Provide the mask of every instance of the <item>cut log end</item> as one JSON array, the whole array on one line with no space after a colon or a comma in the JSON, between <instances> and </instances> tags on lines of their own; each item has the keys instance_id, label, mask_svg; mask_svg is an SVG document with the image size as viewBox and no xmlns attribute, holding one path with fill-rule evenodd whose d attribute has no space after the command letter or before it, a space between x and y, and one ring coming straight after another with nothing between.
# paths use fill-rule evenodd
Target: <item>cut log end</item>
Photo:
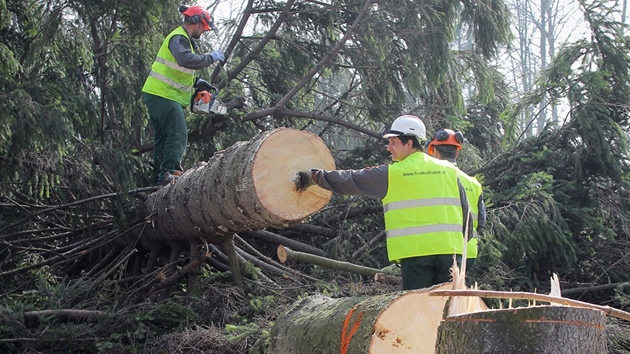
<instances>
[{"instance_id":1,"label":"cut log end","mask_svg":"<svg viewBox=\"0 0 630 354\"><path fill-rule=\"evenodd\" d=\"M318 295L305 298L297 302L281 316L276 321L271 333L270 353L300 354L305 353L408 353L433 354L439 325L442 319L446 298L429 296L429 291L435 289L444 289L452 287L452 283L443 283L432 288L403 292L396 292L368 297L330 298Z\"/></svg>"},{"instance_id":2,"label":"cut log end","mask_svg":"<svg viewBox=\"0 0 630 354\"><path fill-rule=\"evenodd\" d=\"M309 132L291 129L279 129L264 140L256 154L252 170L252 179L260 202L266 210L284 220L291 222L299 221L318 211L329 202L333 192L323 189L315 185L302 192L295 191L294 180L298 172L314 168L331 170L335 168L334 160L329 150L321 138Z\"/></svg>"},{"instance_id":3,"label":"cut log end","mask_svg":"<svg viewBox=\"0 0 630 354\"><path fill-rule=\"evenodd\" d=\"M288 253L287 248L281 245L277 248L277 256L280 262L284 264L285 263L287 262L289 255L288 257Z\"/></svg>"}]
</instances>

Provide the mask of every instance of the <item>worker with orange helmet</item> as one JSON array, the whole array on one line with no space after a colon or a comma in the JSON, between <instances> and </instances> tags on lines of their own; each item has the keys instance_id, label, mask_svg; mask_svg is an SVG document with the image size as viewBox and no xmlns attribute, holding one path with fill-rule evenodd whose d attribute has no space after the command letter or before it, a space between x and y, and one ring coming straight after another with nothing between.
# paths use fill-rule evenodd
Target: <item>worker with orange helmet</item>
<instances>
[{"instance_id":1,"label":"worker with orange helmet","mask_svg":"<svg viewBox=\"0 0 630 354\"><path fill-rule=\"evenodd\" d=\"M450 269L455 258L460 266L464 246L463 235L468 212L468 203L463 186L459 181L457 170L452 164L431 157L423 152L423 143L426 139L426 129L424 124L418 117L411 115L404 115L397 118L383 137L388 140L387 150L391 155L392 163L356 170L335 170L331 171L315 169L298 172L295 181L296 190L301 192L313 184L340 194L373 196L382 199L384 212L387 252L389 260L394 263L400 263L402 276L402 290L425 288L444 282L448 282L451 278Z\"/></svg>"},{"instance_id":2,"label":"worker with orange helmet","mask_svg":"<svg viewBox=\"0 0 630 354\"><path fill-rule=\"evenodd\" d=\"M465 189L471 213L473 226L473 234L469 236L466 253L467 263L467 268L471 269L475 262L478 254L478 242L479 238L478 231L485 225L486 219L486 212L483 197L482 187L476 178L468 175L458 169L460 180ZM441 160L446 160L457 166L456 160L463 145L464 137L461 132L448 129L439 129L435 133L432 139L427 142L427 153L431 156Z\"/></svg>"},{"instance_id":3,"label":"worker with orange helmet","mask_svg":"<svg viewBox=\"0 0 630 354\"><path fill-rule=\"evenodd\" d=\"M225 55L222 51L218 50L205 54L199 54L199 46L194 40L199 39L203 33L214 29L214 23L213 18L207 10L200 6L182 6L178 9L183 16L183 24L172 31L164 40L143 87L144 99L154 131L154 148L153 153L155 183L163 184L165 179L171 179L181 174L183 170L181 164L187 143L188 134L184 111L185 107L189 105L194 89L209 90L213 87L206 81L195 76L195 70L207 67L215 63L225 61Z\"/></svg>"}]
</instances>

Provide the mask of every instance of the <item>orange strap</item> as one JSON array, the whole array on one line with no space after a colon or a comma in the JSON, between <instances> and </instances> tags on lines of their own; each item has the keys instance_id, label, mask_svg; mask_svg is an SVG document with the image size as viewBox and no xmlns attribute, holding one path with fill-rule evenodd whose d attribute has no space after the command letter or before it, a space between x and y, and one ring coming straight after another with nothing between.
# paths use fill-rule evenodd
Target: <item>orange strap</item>
<instances>
[{"instance_id":1,"label":"orange strap","mask_svg":"<svg viewBox=\"0 0 630 354\"><path fill-rule=\"evenodd\" d=\"M350 321L355 310L358 305L352 308L348 313L344 321L341 336L341 343L340 354L346 354L349 345L351 341L353 336L358 329L362 320L363 316L363 312L359 312L349 331L348 330L349 324L350 326Z\"/></svg>"}]
</instances>

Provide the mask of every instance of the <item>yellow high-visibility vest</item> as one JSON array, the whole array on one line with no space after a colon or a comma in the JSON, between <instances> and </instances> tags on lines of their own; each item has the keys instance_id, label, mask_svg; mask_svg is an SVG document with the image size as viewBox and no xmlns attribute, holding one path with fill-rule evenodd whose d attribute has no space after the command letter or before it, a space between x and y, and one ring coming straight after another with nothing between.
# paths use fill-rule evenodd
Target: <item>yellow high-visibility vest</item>
<instances>
[{"instance_id":1,"label":"yellow high-visibility vest","mask_svg":"<svg viewBox=\"0 0 630 354\"><path fill-rule=\"evenodd\" d=\"M435 159L421 152L416 152L408 156L403 160L388 166L388 191L383 200L388 256L390 261L397 262L401 259L420 256L448 254L462 254L464 242L463 237L463 211L459 193L457 168L448 162Z\"/></svg>"},{"instance_id":2,"label":"yellow high-visibility vest","mask_svg":"<svg viewBox=\"0 0 630 354\"><path fill-rule=\"evenodd\" d=\"M168 99L179 103L184 107L188 106L192 95L195 77L195 70L182 67L178 65L174 57L168 47L170 39L176 35L182 35L189 39L191 50L194 52L191 39L183 27L180 26L171 32L164 40L154 62L150 73L146 80L142 90L144 92Z\"/></svg>"},{"instance_id":3,"label":"yellow high-visibility vest","mask_svg":"<svg viewBox=\"0 0 630 354\"><path fill-rule=\"evenodd\" d=\"M473 226L473 235L468 235L469 239L467 246L467 258L477 258L478 252L478 235L477 231L479 214L478 202L482 194L482 187L475 177L469 176L460 170L458 168L458 175L465 190L472 218Z\"/></svg>"}]
</instances>

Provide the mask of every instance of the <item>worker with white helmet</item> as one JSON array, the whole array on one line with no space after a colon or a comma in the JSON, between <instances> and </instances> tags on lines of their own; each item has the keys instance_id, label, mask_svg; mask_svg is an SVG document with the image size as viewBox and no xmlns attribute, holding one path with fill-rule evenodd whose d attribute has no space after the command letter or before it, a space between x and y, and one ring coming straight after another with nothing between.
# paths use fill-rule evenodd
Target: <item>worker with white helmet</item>
<instances>
[{"instance_id":1,"label":"worker with white helmet","mask_svg":"<svg viewBox=\"0 0 630 354\"><path fill-rule=\"evenodd\" d=\"M426 139L426 127L418 117L410 115L403 115L395 120L390 129L383 137L389 140L387 148L394 163L356 170L338 170L330 171L314 169L309 171L299 171L296 180L296 190L303 191L313 184L340 194L351 195L362 195L378 197L383 201L388 257L390 261L401 265L403 290L425 288L437 284L450 281L450 268L455 257L459 266L464 245L463 238L468 212L468 205L465 192L459 180L456 167L446 161L441 161L423 153L423 143Z\"/></svg>"}]
</instances>

